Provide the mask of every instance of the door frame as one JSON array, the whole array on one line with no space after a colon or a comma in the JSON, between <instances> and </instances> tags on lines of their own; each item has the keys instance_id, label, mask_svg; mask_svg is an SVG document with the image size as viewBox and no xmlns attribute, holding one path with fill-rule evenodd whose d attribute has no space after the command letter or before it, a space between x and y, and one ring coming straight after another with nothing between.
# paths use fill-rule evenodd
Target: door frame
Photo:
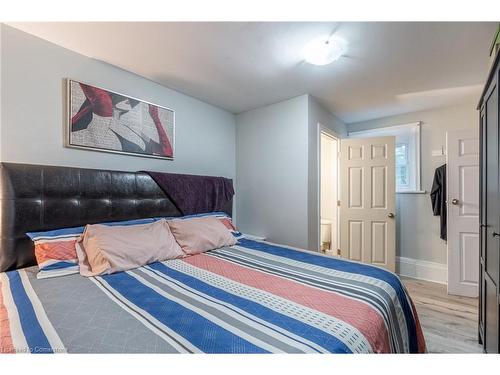
<instances>
[{"instance_id":1,"label":"door frame","mask_svg":"<svg viewBox=\"0 0 500 375\"><path fill-rule=\"evenodd\" d=\"M341 139L338 133L318 122L316 131L317 153L317 172L316 170L318 184L317 185L317 199L316 203L317 207L316 224L317 229L316 236L318 245L316 251L320 253L321 251L321 135L323 133L337 141L337 201L340 200L340 190L339 192L340 184L339 162L340 143ZM339 248L340 240L340 232L339 228L340 222L340 208L337 204L337 224L335 229L337 234L337 248ZM336 254L338 249L331 249Z\"/></svg>"}]
</instances>

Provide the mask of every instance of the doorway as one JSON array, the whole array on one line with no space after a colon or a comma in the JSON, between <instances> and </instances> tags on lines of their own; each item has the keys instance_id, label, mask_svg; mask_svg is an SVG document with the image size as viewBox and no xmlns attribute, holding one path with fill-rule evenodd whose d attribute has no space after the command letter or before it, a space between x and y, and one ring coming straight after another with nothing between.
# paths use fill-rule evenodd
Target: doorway
<instances>
[{"instance_id":1,"label":"doorway","mask_svg":"<svg viewBox=\"0 0 500 375\"><path fill-rule=\"evenodd\" d=\"M319 202L319 243L318 250L324 254L376 265L395 272L395 184L395 136L361 138L347 138L340 140L319 124L318 138L319 148Z\"/></svg>"},{"instance_id":2,"label":"doorway","mask_svg":"<svg viewBox=\"0 0 500 375\"><path fill-rule=\"evenodd\" d=\"M320 251L329 255L337 255L338 243L339 238L338 233L338 188L339 184L338 173L338 160L339 144L338 139L322 130L320 136Z\"/></svg>"}]
</instances>

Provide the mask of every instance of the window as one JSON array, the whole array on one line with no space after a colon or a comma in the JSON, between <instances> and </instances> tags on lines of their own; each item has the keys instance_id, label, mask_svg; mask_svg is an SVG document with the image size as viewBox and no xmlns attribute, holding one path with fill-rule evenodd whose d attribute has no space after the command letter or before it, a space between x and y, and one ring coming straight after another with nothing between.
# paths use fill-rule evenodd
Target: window
<instances>
[{"instance_id":1,"label":"window","mask_svg":"<svg viewBox=\"0 0 500 375\"><path fill-rule=\"evenodd\" d=\"M396 158L396 186L399 188L409 188L409 177L408 154L408 143L398 143L395 148Z\"/></svg>"},{"instance_id":2,"label":"window","mask_svg":"<svg viewBox=\"0 0 500 375\"><path fill-rule=\"evenodd\" d=\"M354 132L349 132L349 137L356 138L364 138L386 136L396 136L395 156L396 162L396 193L422 192L420 188L420 122L416 123L386 127Z\"/></svg>"}]
</instances>

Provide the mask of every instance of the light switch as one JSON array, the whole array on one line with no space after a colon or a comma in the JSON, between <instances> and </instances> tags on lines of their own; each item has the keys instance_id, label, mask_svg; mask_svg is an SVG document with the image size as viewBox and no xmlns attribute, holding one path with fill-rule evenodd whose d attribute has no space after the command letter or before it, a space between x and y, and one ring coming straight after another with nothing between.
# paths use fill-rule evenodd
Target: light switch
<instances>
[{"instance_id":1,"label":"light switch","mask_svg":"<svg viewBox=\"0 0 500 375\"><path fill-rule=\"evenodd\" d=\"M439 149L432 150L432 156L443 156L444 154L442 145Z\"/></svg>"}]
</instances>

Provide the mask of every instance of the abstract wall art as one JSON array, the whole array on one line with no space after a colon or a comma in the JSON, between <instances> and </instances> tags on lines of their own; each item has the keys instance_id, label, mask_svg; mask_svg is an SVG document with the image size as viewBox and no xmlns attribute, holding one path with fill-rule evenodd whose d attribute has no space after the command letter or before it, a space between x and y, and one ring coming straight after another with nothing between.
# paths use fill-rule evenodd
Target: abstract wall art
<instances>
[{"instance_id":1,"label":"abstract wall art","mask_svg":"<svg viewBox=\"0 0 500 375\"><path fill-rule=\"evenodd\" d=\"M173 160L174 154L175 115L172 109L164 107L105 89L68 79L68 107L69 111L65 146L83 149L128 154L147 157L162 158Z\"/></svg>"}]
</instances>

